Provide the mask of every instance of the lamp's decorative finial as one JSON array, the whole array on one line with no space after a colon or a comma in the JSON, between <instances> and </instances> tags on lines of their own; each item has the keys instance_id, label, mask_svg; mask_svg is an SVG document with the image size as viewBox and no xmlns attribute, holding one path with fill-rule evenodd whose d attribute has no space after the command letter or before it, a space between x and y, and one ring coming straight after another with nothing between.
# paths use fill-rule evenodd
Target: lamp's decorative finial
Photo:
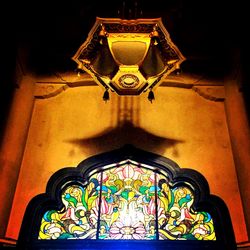
<instances>
[{"instance_id":1,"label":"lamp's decorative finial","mask_svg":"<svg viewBox=\"0 0 250 250\"><path fill-rule=\"evenodd\" d=\"M148 95L148 100L152 103L153 100L155 99L154 94L151 88Z\"/></svg>"},{"instance_id":2,"label":"lamp's decorative finial","mask_svg":"<svg viewBox=\"0 0 250 250\"><path fill-rule=\"evenodd\" d=\"M106 89L103 96L103 99L106 103L109 99L109 94L108 89Z\"/></svg>"}]
</instances>

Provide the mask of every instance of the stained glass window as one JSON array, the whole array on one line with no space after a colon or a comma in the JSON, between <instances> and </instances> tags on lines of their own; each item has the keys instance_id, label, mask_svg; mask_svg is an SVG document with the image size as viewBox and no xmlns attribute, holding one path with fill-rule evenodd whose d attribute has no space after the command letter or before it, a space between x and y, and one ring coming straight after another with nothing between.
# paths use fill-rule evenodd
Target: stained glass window
<instances>
[{"instance_id":1,"label":"stained glass window","mask_svg":"<svg viewBox=\"0 0 250 250\"><path fill-rule=\"evenodd\" d=\"M44 213L41 221L38 239L43 240L70 239L93 239L114 240L118 239L135 240L216 240L213 220L208 212L202 211L194 211L193 204L195 200L193 187L186 183L171 183L167 172L160 170L148 165L142 164L131 160L127 160L119 163L103 167L101 171L89 174L87 184L84 185L76 184L69 185L62 189L61 195L61 199L64 206L61 210L49 210Z\"/></svg>"}]
</instances>

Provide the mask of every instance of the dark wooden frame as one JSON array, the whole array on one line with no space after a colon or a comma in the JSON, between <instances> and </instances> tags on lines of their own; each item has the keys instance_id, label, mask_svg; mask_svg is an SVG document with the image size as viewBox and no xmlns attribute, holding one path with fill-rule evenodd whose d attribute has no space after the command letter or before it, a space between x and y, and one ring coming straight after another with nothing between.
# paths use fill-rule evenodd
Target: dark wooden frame
<instances>
[{"instance_id":1,"label":"dark wooden frame","mask_svg":"<svg viewBox=\"0 0 250 250\"><path fill-rule=\"evenodd\" d=\"M209 186L204 176L194 170L185 168L181 168L173 161L165 157L136 148L131 145L126 145L119 149L93 156L83 161L76 167L63 168L52 175L47 184L45 193L37 195L29 202L24 215L18 239L17 248L22 250L31 249L103 249L129 249L133 248L146 250L147 249L163 249L202 250L208 249L219 250L223 249L228 250L236 250L236 245L235 238L230 216L227 206L222 199L214 195L210 194ZM45 212L52 209L59 210L63 207L61 199L61 191L64 187L74 184L84 185L90 173L96 172L102 170L103 166L123 161L124 160L130 160L152 166L157 170L164 170L169 174L170 182L176 185L181 185L188 182L193 188L195 192L194 194L195 198L193 206L196 211L205 211L210 213L213 218L217 241L195 241L191 240L179 241L163 240L159 241L153 240L138 241L128 240L55 240L37 240L41 219Z\"/></svg>"}]
</instances>

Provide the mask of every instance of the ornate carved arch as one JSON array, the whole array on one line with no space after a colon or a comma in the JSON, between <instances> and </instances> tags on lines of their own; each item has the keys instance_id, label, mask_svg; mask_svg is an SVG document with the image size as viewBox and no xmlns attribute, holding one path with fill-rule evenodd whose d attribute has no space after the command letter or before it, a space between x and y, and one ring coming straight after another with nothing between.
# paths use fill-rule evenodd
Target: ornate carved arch
<instances>
[{"instance_id":1,"label":"ornate carved arch","mask_svg":"<svg viewBox=\"0 0 250 250\"><path fill-rule=\"evenodd\" d=\"M154 249L205 249L236 249L235 240L229 212L223 200L216 196L210 194L209 186L204 176L194 170L181 168L170 159L136 148L131 145L126 145L119 149L97 155L84 160L76 167L63 168L52 175L47 184L46 192L38 195L30 201L25 212L18 240L18 248L23 249L127 249L133 248Z\"/></svg>"}]
</instances>

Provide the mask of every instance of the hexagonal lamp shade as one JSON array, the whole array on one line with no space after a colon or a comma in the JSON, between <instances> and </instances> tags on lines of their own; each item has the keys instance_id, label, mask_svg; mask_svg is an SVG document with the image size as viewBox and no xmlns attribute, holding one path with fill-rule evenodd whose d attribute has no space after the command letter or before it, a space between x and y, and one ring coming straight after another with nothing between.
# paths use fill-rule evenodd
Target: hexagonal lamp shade
<instances>
[{"instance_id":1,"label":"hexagonal lamp shade","mask_svg":"<svg viewBox=\"0 0 250 250\"><path fill-rule=\"evenodd\" d=\"M79 69L88 72L92 77L96 83L104 87L106 91L110 90L115 92L119 95L138 95L148 90L152 90L155 86L159 85L162 80L173 71L179 68L181 64L185 59L179 50L171 40L169 34L162 23L161 18L151 19L143 19L127 20L115 18L97 18L94 25L89 34L87 39L80 47L76 53L72 58L77 64Z\"/></svg>"}]
</instances>

